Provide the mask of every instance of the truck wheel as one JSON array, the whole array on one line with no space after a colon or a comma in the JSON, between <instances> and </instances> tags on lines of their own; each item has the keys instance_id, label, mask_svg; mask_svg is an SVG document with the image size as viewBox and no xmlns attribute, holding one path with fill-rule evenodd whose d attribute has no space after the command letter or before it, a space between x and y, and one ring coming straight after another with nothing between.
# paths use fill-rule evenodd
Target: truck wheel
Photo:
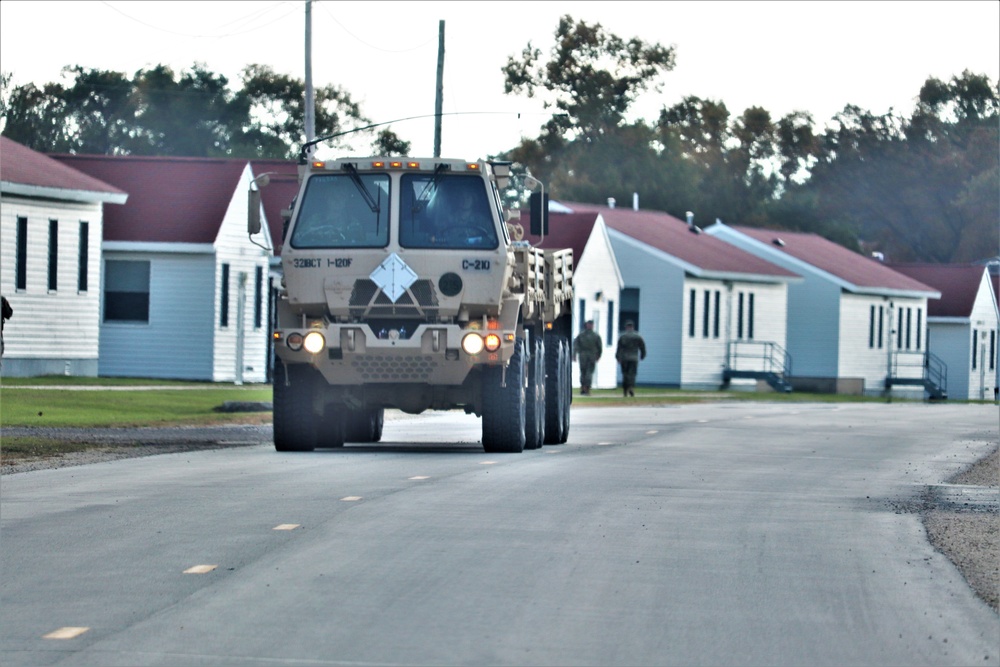
<instances>
[{"instance_id":1,"label":"truck wheel","mask_svg":"<svg viewBox=\"0 0 1000 667\"><path fill-rule=\"evenodd\" d=\"M504 377L504 369L500 367L487 368L483 379L482 440L485 451L492 453L497 452L518 453L523 451L525 444L526 396L526 370L524 341L519 339L515 343L515 350L506 370L506 387L502 384Z\"/></svg>"},{"instance_id":2,"label":"truck wheel","mask_svg":"<svg viewBox=\"0 0 1000 667\"><path fill-rule=\"evenodd\" d=\"M562 429L558 444L564 444L568 439L570 428L570 411L572 400L572 362L571 355L570 344L567 340L562 348L563 356L563 374L562 390L564 395L562 421Z\"/></svg>"},{"instance_id":3,"label":"truck wheel","mask_svg":"<svg viewBox=\"0 0 1000 667\"><path fill-rule=\"evenodd\" d=\"M317 447L324 448L338 448L344 446L346 433L349 423L349 414L342 405L328 404L325 408L322 420L320 422L317 437Z\"/></svg>"},{"instance_id":4,"label":"truck wheel","mask_svg":"<svg viewBox=\"0 0 1000 667\"><path fill-rule=\"evenodd\" d=\"M349 412L345 429L345 440L349 442L367 443L381 441L384 419L384 408L372 408Z\"/></svg>"},{"instance_id":5,"label":"truck wheel","mask_svg":"<svg viewBox=\"0 0 1000 667\"><path fill-rule=\"evenodd\" d=\"M273 385L273 436L276 451L311 451L316 448L317 432L317 420L312 410L311 391L316 381L315 372L312 368L302 365L285 366L279 358L275 362Z\"/></svg>"},{"instance_id":6,"label":"truck wheel","mask_svg":"<svg viewBox=\"0 0 1000 667\"><path fill-rule=\"evenodd\" d=\"M546 347L545 361L546 367L545 444L560 444L565 442L564 434L567 430L568 410L569 399L564 385L568 369L568 344L565 338L559 335L551 335L545 339Z\"/></svg>"},{"instance_id":7,"label":"truck wheel","mask_svg":"<svg viewBox=\"0 0 1000 667\"><path fill-rule=\"evenodd\" d=\"M532 336L532 354L529 363L528 383L526 397L526 416L525 449L533 450L539 448L543 445L545 434L546 407L545 352L542 338Z\"/></svg>"}]
</instances>

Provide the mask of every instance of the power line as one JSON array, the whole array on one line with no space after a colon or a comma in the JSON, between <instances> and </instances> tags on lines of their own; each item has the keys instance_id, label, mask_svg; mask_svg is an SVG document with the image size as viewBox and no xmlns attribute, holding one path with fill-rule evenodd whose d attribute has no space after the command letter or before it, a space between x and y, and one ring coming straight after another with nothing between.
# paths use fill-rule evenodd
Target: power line
<instances>
[{"instance_id":1,"label":"power line","mask_svg":"<svg viewBox=\"0 0 1000 667\"><path fill-rule=\"evenodd\" d=\"M268 27L286 18L298 9L290 3L283 1L263 9L258 10L224 25L226 26L252 20L284 5L289 6L289 10L283 14L266 23L243 30L214 34L195 34L170 30L158 25L151 24L125 12L105 0L101 0L103 4L127 19L147 28L172 35L194 39L217 39L242 35Z\"/></svg>"}]
</instances>

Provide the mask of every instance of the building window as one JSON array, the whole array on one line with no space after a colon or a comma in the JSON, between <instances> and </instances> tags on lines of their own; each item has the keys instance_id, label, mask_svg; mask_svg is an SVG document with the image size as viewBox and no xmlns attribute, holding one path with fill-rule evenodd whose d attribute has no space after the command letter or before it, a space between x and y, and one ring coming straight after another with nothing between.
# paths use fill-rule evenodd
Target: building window
<instances>
[{"instance_id":1,"label":"building window","mask_svg":"<svg viewBox=\"0 0 1000 667\"><path fill-rule=\"evenodd\" d=\"M974 329L972 330L971 361L971 366L972 370L977 370L978 346L978 330Z\"/></svg>"},{"instance_id":2,"label":"building window","mask_svg":"<svg viewBox=\"0 0 1000 667\"><path fill-rule=\"evenodd\" d=\"M709 338L709 327L711 307L711 294L709 290L704 290L702 325L702 334L704 338Z\"/></svg>"},{"instance_id":3,"label":"building window","mask_svg":"<svg viewBox=\"0 0 1000 667\"><path fill-rule=\"evenodd\" d=\"M255 270L255 285L254 308L254 328L262 328L262 322L263 304L262 300L263 294L263 268L259 266Z\"/></svg>"},{"instance_id":4,"label":"building window","mask_svg":"<svg viewBox=\"0 0 1000 667\"><path fill-rule=\"evenodd\" d=\"M740 292L738 295L737 318L737 339L743 339L744 309L744 293Z\"/></svg>"},{"instance_id":5,"label":"building window","mask_svg":"<svg viewBox=\"0 0 1000 667\"><path fill-rule=\"evenodd\" d=\"M606 345L610 344L614 337L614 332L613 328L615 311L614 313L615 302L610 300L608 301L608 309L607 328L605 342Z\"/></svg>"},{"instance_id":6,"label":"building window","mask_svg":"<svg viewBox=\"0 0 1000 667\"><path fill-rule=\"evenodd\" d=\"M15 281L15 290L26 290L27 256L27 217L17 217L16 255L15 268L16 272Z\"/></svg>"},{"instance_id":7,"label":"building window","mask_svg":"<svg viewBox=\"0 0 1000 667\"><path fill-rule=\"evenodd\" d=\"M78 270L78 292L86 292L88 289L88 272L89 250L89 222L80 222L79 231Z\"/></svg>"},{"instance_id":8,"label":"building window","mask_svg":"<svg viewBox=\"0 0 1000 667\"><path fill-rule=\"evenodd\" d=\"M689 295L689 324L688 331L689 337L694 337L696 329L696 290L691 289Z\"/></svg>"},{"instance_id":9,"label":"building window","mask_svg":"<svg viewBox=\"0 0 1000 667\"><path fill-rule=\"evenodd\" d=\"M989 369L994 371L996 362L996 344L997 330L991 330L990 333L989 360Z\"/></svg>"},{"instance_id":10,"label":"building window","mask_svg":"<svg viewBox=\"0 0 1000 667\"><path fill-rule=\"evenodd\" d=\"M897 351L903 349L903 338L904 334L903 319L903 312L902 308L897 308L897 319L896 323L897 339L896 343L897 347Z\"/></svg>"},{"instance_id":11,"label":"building window","mask_svg":"<svg viewBox=\"0 0 1000 667\"><path fill-rule=\"evenodd\" d=\"M228 327L229 319L229 294L230 272L230 265L225 262L222 266L221 288L220 291L221 296L220 315L220 327Z\"/></svg>"},{"instance_id":12,"label":"building window","mask_svg":"<svg viewBox=\"0 0 1000 667\"><path fill-rule=\"evenodd\" d=\"M911 336L912 314L912 309L907 307L906 312L906 326L905 341L906 349L909 350L911 349Z\"/></svg>"},{"instance_id":13,"label":"building window","mask_svg":"<svg viewBox=\"0 0 1000 667\"><path fill-rule=\"evenodd\" d=\"M49 224L48 259L48 291L56 291L58 284L58 221L50 218Z\"/></svg>"},{"instance_id":14,"label":"building window","mask_svg":"<svg viewBox=\"0 0 1000 667\"><path fill-rule=\"evenodd\" d=\"M922 328L923 324L922 317L922 309L918 308L916 311L916 330L915 328L916 344L915 349L920 350L922 341Z\"/></svg>"},{"instance_id":15,"label":"building window","mask_svg":"<svg viewBox=\"0 0 1000 667\"><path fill-rule=\"evenodd\" d=\"M748 298L748 326L747 339L754 340L755 311L755 293L749 293Z\"/></svg>"},{"instance_id":16,"label":"building window","mask_svg":"<svg viewBox=\"0 0 1000 667\"><path fill-rule=\"evenodd\" d=\"M150 282L150 263L145 261L106 260L105 265L104 288L104 322L149 322Z\"/></svg>"},{"instance_id":17,"label":"building window","mask_svg":"<svg viewBox=\"0 0 1000 667\"><path fill-rule=\"evenodd\" d=\"M721 298L721 294L719 290L716 290L714 294L714 304L713 327L713 338L720 338L720 320Z\"/></svg>"},{"instance_id":18,"label":"building window","mask_svg":"<svg viewBox=\"0 0 1000 667\"><path fill-rule=\"evenodd\" d=\"M885 316L885 307L880 305L878 309L878 334L877 345L879 349L883 349L884 318Z\"/></svg>"},{"instance_id":19,"label":"building window","mask_svg":"<svg viewBox=\"0 0 1000 667\"><path fill-rule=\"evenodd\" d=\"M875 306L871 304L870 309L869 334L868 344L870 349L875 347L875 319L876 313Z\"/></svg>"}]
</instances>

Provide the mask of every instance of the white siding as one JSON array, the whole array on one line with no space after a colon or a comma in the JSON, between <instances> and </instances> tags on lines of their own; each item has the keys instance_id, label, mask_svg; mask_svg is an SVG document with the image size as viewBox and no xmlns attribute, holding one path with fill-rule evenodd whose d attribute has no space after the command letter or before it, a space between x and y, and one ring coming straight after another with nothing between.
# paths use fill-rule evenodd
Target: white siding
<instances>
[{"instance_id":1,"label":"white siding","mask_svg":"<svg viewBox=\"0 0 1000 667\"><path fill-rule=\"evenodd\" d=\"M684 342L682 387L694 389L718 388L722 383L722 373L726 366L729 341L738 341L777 344L783 351L786 346L786 318L787 288L784 283L725 282L687 277L683 292L683 330ZM734 369L756 371L768 370L762 356L759 360L742 358L736 362ZM756 380L733 379L732 386L756 386ZM694 289L694 336L691 335L691 293ZM717 336L715 322L715 306L716 292L719 296L719 319ZM751 337L750 323L750 298L752 294L753 300L753 329ZM709 294L707 330L706 336L705 292ZM739 323L741 294L743 302L743 326Z\"/></svg>"},{"instance_id":2,"label":"white siding","mask_svg":"<svg viewBox=\"0 0 1000 667\"><path fill-rule=\"evenodd\" d=\"M101 292L100 251L103 223L102 204L64 203L3 196L0 210L0 288L11 304L15 314L4 328L4 375L68 374L77 375L97 375L99 305ZM16 290L17 218L26 217L28 234L25 290ZM54 291L49 289L49 220L58 220L57 284ZM87 283L85 291L78 291L81 222L88 222Z\"/></svg>"},{"instance_id":3,"label":"white siding","mask_svg":"<svg viewBox=\"0 0 1000 667\"><path fill-rule=\"evenodd\" d=\"M841 378L863 378L866 394L878 394L884 391L886 378L892 369L895 377L917 379L923 376L923 354L926 350L927 299L897 297L891 300L877 295L846 293L842 294L840 311L842 323L839 340L839 356L841 360L837 376ZM878 349L877 322L874 347L869 345L871 306L875 306L877 320L880 305L884 316L884 348ZM923 388L913 389L900 386L894 389L895 393L923 395ZM895 353L897 361L892 361Z\"/></svg>"},{"instance_id":4,"label":"white siding","mask_svg":"<svg viewBox=\"0 0 1000 667\"><path fill-rule=\"evenodd\" d=\"M265 382L267 362L266 281L270 253L249 241L247 230L247 194L251 177L249 165L233 195L215 241L216 257L213 285L214 298L213 339L214 355L212 377L215 381ZM260 328L254 325L255 274L257 266L261 268L265 276L262 307L264 311ZM229 264L229 300L228 326L221 326L221 304L222 264ZM240 353L240 335L242 323L242 359L238 360ZM241 280L244 286L241 292ZM239 297L243 293L242 303Z\"/></svg>"},{"instance_id":5,"label":"white siding","mask_svg":"<svg viewBox=\"0 0 1000 667\"><path fill-rule=\"evenodd\" d=\"M136 252L116 252L105 250L105 260L150 261L150 279L149 322L103 322L100 343L100 375L105 376L140 377L212 381L213 291L214 257L210 254L195 254Z\"/></svg>"},{"instance_id":6,"label":"white siding","mask_svg":"<svg viewBox=\"0 0 1000 667\"><path fill-rule=\"evenodd\" d=\"M595 319L595 330L601 337L604 344L604 350L595 370L592 387L602 389L615 388L617 384L617 365L614 355L618 332L618 316L620 309L620 298L621 278L603 221L598 219L580 257L574 267L575 309L582 300L585 304L583 313L575 313L573 324L573 338L579 334L582 320ZM573 363L573 385L579 388L579 364ZM611 336L608 335L609 318L611 323ZM598 301L597 293L601 295Z\"/></svg>"},{"instance_id":7,"label":"white siding","mask_svg":"<svg viewBox=\"0 0 1000 667\"><path fill-rule=\"evenodd\" d=\"M679 386L681 382L681 359L684 352L683 341L683 314L685 277L683 269L655 255L653 250L613 230L608 231L622 275L624 287L639 288L640 312L639 332L645 340L648 354L645 361L640 362L636 383L675 386Z\"/></svg>"},{"instance_id":8,"label":"white siding","mask_svg":"<svg viewBox=\"0 0 1000 667\"><path fill-rule=\"evenodd\" d=\"M954 400L992 400L997 386L997 356L1000 343L997 308L987 272L985 270L969 318L934 318L929 322L930 338L930 351L947 364L948 396ZM973 345L973 330L979 335L976 347L976 368L972 369ZM990 359L991 338L993 342L994 359Z\"/></svg>"}]
</instances>

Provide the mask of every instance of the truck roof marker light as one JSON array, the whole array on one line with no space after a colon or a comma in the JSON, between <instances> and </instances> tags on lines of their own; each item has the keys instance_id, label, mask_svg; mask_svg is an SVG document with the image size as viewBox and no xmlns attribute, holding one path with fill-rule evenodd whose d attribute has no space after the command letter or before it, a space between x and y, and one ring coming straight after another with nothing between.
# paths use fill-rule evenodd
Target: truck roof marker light
<instances>
[{"instance_id":1,"label":"truck roof marker light","mask_svg":"<svg viewBox=\"0 0 1000 667\"><path fill-rule=\"evenodd\" d=\"M372 167L382 169L380 168L385 168L386 164L385 162L381 161L373 161L372 163Z\"/></svg>"},{"instance_id":2,"label":"truck roof marker light","mask_svg":"<svg viewBox=\"0 0 1000 667\"><path fill-rule=\"evenodd\" d=\"M409 161L406 166L411 169L419 169L420 167L420 163L415 161Z\"/></svg>"},{"instance_id":3,"label":"truck roof marker light","mask_svg":"<svg viewBox=\"0 0 1000 667\"><path fill-rule=\"evenodd\" d=\"M316 169L321 169L325 168L326 164L324 161L316 161L312 162L312 167Z\"/></svg>"},{"instance_id":4,"label":"truck roof marker light","mask_svg":"<svg viewBox=\"0 0 1000 667\"><path fill-rule=\"evenodd\" d=\"M467 163L466 166L468 170L473 171L478 171L480 167L481 166L477 163Z\"/></svg>"},{"instance_id":5,"label":"truck roof marker light","mask_svg":"<svg viewBox=\"0 0 1000 667\"><path fill-rule=\"evenodd\" d=\"M394 169L398 169L402 168L403 164L402 162L398 161L393 161L389 163L390 168Z\"/></svg>"}]
</instances>

